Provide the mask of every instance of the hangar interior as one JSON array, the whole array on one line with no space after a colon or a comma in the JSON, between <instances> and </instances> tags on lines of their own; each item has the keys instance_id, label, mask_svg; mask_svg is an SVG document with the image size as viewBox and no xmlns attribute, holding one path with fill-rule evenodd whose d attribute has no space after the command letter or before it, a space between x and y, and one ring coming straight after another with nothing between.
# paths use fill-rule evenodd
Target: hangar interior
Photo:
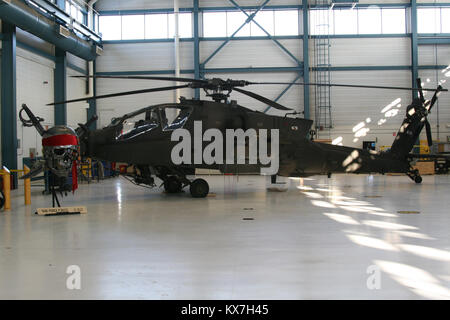
<instances>
[{"instance_id":1,"label":"hangar interior","mask_svg":"<svg viewBox=\"0 0 450 320\"><path fill-rule=\"evenodd\" d=\"M285 179L285 192L269 192L267 177L211 175L208 171L204 178L210 182L211 195L203 199L163 194L158 188L150 190L135 186L119 177L80 185L79 190L62 199L65 205L86 205L90 213L78 216L41 217L34 214L35 208L49 206L49 195L43 195L41 185L32 187L32 206L23 205L23 180L16 180L17 189L11 191L11 210L0 212L0 270L0 298L89 299L335 299L450 299L450 246L448 205L449 175L426 175L419 186L404 176L342 174ZM42 126L67 125L75 128L95 114L99 117L93 127L101 128L110 124L112 119L150 105L177 102L180 97L207 99L204 91L193 88L89 101L89 96L161 86L160 82L98 78L88 76L178 76L190 78L223 78L290 83L286 85L256 86L253 91L292 109L314 121L315 138L337 144L361 149L366 141L378 151L391 147L406 111L416 92L399 90L328 87L329 83L405 87L415 87L419 77L427 88L445 87L450 74L450 2L443 0L257 0L129 0L0 0L1 42L1 158L4 168L23 170L23 159L42 156L42 140L35 128L23 126L18 114L24 102L43 120ZM428 117L434 142L431 152L447 151L450 140L450 94L443 93ZM286 114L235 91L230 98L248 108L272 115ZM82 290L70 290L66 288L67 268L72 265L81 267ZM47 107L47 103L85 97L86 101ZM325 86L297 86L295 82L319 83ZM379 270L380 280L371 283ZM419 140L427 140L424 129Z\"/></svg>"}]
</instances>

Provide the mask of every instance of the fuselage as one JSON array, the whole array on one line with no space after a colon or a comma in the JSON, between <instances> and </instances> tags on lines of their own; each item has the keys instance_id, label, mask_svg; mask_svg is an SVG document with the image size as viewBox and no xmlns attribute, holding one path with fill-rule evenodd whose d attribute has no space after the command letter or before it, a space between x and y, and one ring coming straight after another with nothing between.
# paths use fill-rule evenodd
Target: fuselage
<instances>
[{"instance_id":1,"label":"fuselage","mask_svg":"<svg viewBox=\"0 0 450 320\"><path fill-rule=\"evenodd\" d=\"M373 172L405 172L409 169L407 163L401 159L394 159L388 154L371 152L367 150L317 143L310 140L308 135L312 124L311 120L286 116L276 116L250 110L235 104L229 104L207 101L182 99L180 103L151 106L126 115L113 121L110 125L102 129L91 131L82 145L82 154L98 159L138 165L176 167L187 172L197 168L206 168L235 173L260 173L261 166L259 162L255 164L249 163L249 149L252 143L250 139L245 140L245 163L227 163L226 159L219 163L192 162L177 165L172 162L172 150L179 141L172 141L172 134L177 129L188 130L193 140L200 138L203 150L210 142L203 139L203 133L209 129L218 129L225 137L227 129L247 131L253 129L258 135L261 129L279 131L279 168L277 174L281 176L304 176L342 172L364 173ZM201 124L201 133L197 132L196 122ZM267 148L271 151L271 140L267 139L268 144ZM227 150L224 146L223 155L225 159ZM194 143L192 143L192 152L194 152Z\"/></svg>"}]
</instances>

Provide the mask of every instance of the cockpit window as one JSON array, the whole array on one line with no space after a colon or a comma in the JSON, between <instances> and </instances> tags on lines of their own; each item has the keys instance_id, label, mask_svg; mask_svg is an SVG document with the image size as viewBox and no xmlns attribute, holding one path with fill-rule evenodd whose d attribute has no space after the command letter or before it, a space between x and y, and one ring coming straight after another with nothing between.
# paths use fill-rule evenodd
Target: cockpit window
<instances>
[{"instance_id":1,"label":"cockpit window","mask_svg":"<svg viewBox=\"0 0 450 320\"><path fill-rule=\"evenodd\" d=\"M161 117L161 121L162 127L164 131L175 130L183 127L192 112L192 108L186 107L166 107L160 109Z\"/></svg>"},{"instance_id":2,"label":"cockpit window","mask_svg":"<svg viewBox=\"0 0 450 320\"><path fill-rule=\"evenodd\" d=\"M125 120L122 125L122 129L116 138L118 140L126 140L140 135L145 133L158 127L159 125L158 113L156 109L152 109Z\"/></svg>"}]
</instances>

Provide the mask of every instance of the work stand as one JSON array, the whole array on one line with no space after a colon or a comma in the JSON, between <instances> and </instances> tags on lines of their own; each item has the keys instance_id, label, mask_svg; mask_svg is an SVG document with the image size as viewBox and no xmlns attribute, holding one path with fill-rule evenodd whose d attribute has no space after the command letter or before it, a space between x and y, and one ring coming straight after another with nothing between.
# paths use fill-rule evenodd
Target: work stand
<instances>
[{"instance_id":1,"label":"work stand","mask_svg":"<svg viewBox=\"0 0 450 320\"><path fill-rule=\"evenodd\" d=\"M46 216L63 215L86 214L88 209L84 206L68 207L61 207L61 204L59 200L53 179L50 179L50 183L49 187L52 198L52 208L36 208L36 214Z\"/></svg>"},{"instance_id":2,"label":"work stand","mask_svg":"<svg viewBox=\"0 0 450 320\"><path fill-rule=\"evenodd\" d=\"M50 188L52 196L52 207L55 208L55 202L59 208L60 207L61 207L56 191L54 185L51 185Z\"/></svg>"}]
</instances>

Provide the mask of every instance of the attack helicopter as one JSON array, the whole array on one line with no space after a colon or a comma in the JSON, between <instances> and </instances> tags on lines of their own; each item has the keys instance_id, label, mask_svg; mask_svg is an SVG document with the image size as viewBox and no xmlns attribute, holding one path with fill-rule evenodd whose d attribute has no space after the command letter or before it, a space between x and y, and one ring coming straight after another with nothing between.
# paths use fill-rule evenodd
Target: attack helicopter
<instances>
[{"instance_id":1,"label":"attack helicopter","mask_svg":"<svg viewBox=\"0 0 450 320\"><path fill-rule=\"evenodd\" d=\"M406 115L391 148L384 152L378 152L349 147L326 144L313 141L310 134L313 121L299 117L298 113L272 100L241 88L253 85L284 84L280 82L253 82L241 80L197 79L174 77L132 76L95 76L95 78L172 81L186 83L180 85L122 92L56 102L47 105L55 105L97 99L188 88L202 88L210 100L180 98L180 102L160 104L143 108L114 119L104 128L91 131L88 125L97 119L91 119L74 131L79 139L79 156L115 162L125 162L134 169L125 175L136 185L155 187L155 177L163 181L162 185L167 193L181 192L187 185L193 198L206 197L209 192L209 185L204 179L198 178L192 180L188 178L199 168L216 169L223 173L246 174L263 172L264 165L262 161L251 161L251 150L256 141L267 143L266 149L271 151L264 156L277 157L277 172L271 172L272 182L276 182L276 176L295 177L305 177L315 175L330 175L334 173L403 173L417 183L421 183L422 178L412 166L415 156L410 153L422 130L425 126L428 140L431 146L431 129L427 117L441 92L448 91L440 86L435 89L423 89L419 78L416 88L335 84L325 84L329 86L403 90L418 91L418 95L406 109ZM244 132L254 131L257 137L244 136L241 147L234 145L229 149L223 145L217 144L210 153L216 161L205 161L201 157L195 161L173 162L173 151L182 139L173 139L173 134L181 129L190 136L199 138L201 142L195 142L179 153L183 159L199 150L204 150L219 138L218 134L205 140L206 131L211 130L225 137L229 130ZM232 91L239 92L281 111L287 111L285 116L269 115L240 105L229 97ZM66 152L76 144L68 145L61 144L45 154L46 167L52 169L52 163L62 162L55 152L66 155L66 170L58 173L61 178L70 172L69 163L73 163L72 152ZM22 108L28 114L29 120L21 118L22 122L38 127L39 121L25 104ZM240 151L241 162L228 161L230 150L233 158ZM425 100L423 91L435 92L431 100ZM298 82L294 85L320 86L324 84ZM58 127L57 136L67 134L64 127ZM34 175L45 168L41 165L29 174Z\"/></svg>"}]
</instances>

